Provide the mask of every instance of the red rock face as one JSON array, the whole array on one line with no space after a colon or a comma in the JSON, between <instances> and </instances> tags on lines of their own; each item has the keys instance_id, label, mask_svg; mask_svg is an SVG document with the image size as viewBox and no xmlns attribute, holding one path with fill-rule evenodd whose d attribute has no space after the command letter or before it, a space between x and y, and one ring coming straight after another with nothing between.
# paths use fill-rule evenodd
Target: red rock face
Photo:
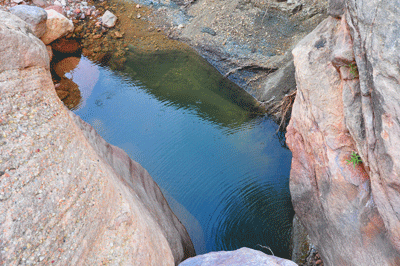
<instances>
[{"instance_id":1,"label":"red rock face","mask_svg":"<svg viewBox=\"0 0 400 266\"><path fill-rule=\"evenodd\" d=\"M386 226L384 210L379 208L380 200L376 193L375 177L369 155L365 151L365 132L363 128L368 118L363 107L364 103L360 89L360 81L358 75L351 67L354 57L353 48L349 29L345 20L328 18L296 46L293 52L296 71L297 93L292 112L292 117L287 130L287 143L293 153L290 187L293 205L298 216L307 229L313 242L319 249L325 264L334 266L357 265L400 265L399 254L393 241L388 235L391 229ZM357 151L361 156L363 163L356 165L348 164L352 151ZM379 175L380 180L389 180L390 176ZM393 199L390 194L385 194L386 200Z\"/></svg>"}]
</instances>

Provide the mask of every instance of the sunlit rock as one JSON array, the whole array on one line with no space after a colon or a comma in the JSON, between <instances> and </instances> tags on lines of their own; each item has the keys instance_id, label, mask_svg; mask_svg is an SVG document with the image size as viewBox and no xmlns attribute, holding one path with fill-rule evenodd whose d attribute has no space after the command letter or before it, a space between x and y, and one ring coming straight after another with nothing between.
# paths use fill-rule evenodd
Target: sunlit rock
<instances>
[{"instance_id":1,"label":"sunlit rock","mask_svg":"<svg viewBox=\"0 0 400 266\"><path fill-rule=\"evenodd\" d=\"M69 33L73 32L74 28L72 21L71 21L61 14L56 11L52 9L48 9L50 10L46 10L46 11L48 15L46 25L47 25L47 29L45 33L41 38L42 41L46 44L48 44L61 37Z\"/></svg>"}]
</instances>

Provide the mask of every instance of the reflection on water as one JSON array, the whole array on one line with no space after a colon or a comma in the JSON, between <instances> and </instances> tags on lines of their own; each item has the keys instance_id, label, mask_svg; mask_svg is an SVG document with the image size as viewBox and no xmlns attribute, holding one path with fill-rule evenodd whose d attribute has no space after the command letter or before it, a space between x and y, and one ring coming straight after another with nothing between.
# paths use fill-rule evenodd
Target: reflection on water
<instances>
[{"instance_id":1,"label":"reflection on water","mask_svg":"<svg viewBox=\"0 0 400 266\"><path fill-rule=\"evenodd\" d=\"M78 107L75 112L95 127L107 141L124 149L131 157L145 167L164 192L171 207L187 228L198 254L211 251L236 249L244 246L262 250L259 245L270 247L276 255L289 258L289 235L293 213L289 194L288 183L291 155L289 151L281 146L275 133L277 126L261 114L254 100L232 83L222 78L217 71L192 52L181 51L172 53L142 54L131 53L128 57L127 66L123 72L114 72L104 67L95 66L99 71L99 78L85 104Z\"/></svg>"},{"instance_id":2,"label":"reflection on water","mask_svg":"<svg viewBox=\"0 0 400 266\"><path fill-rule=\"evenodd\" d=\"M77 55L64 58L60 55L52 61L52 76L53 80L56 84L55 88L57 94L67 107L72 110L83 107L85 105L86 101L98 80L100 71L97 66L92 63L87 58Z\"/></svg>"},{"instance_id":3,"label":"reflection on water","mask_svg":"<svg viewBox=\"0 0 400 266\"><path fill-rule=\"evenodd\" d=\"M128 78L132 78L139 85L143 85L144 89L161 101L166 101L177 106L179 108L191 109L196 110L199 115L216 123L226 126L240 124L263 112L253 97L246 93L232 82L224 77L214 68L210 67L208 63L194 52L182 50L176 51L161 51L153 53L136 53L131 51L128 56L125 72Z\"/></svg>"}]
</instances>

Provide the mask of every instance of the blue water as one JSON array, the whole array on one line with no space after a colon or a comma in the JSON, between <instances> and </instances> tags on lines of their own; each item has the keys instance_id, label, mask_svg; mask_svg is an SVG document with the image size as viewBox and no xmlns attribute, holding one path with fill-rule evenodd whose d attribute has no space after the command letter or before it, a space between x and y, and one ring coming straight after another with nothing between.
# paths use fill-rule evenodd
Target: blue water
<instances>
[{"instance_id":1,"label":"blue water","mask_svg":"<svg viewBox=\"0 0 400 266\"><path fill-rule=\"evenodd\" d=\"M106 67L96 66L83 57L81 61L97 69L98 75L89 92L82 92L86 99L73 111L93 126L106 141L123 149L146 169L161 188L174 211L186 227L194 243L197 254L213 251L237 249L244 246L270 253L260 246L269 246L275 255L290 258L289 243L293 214L288 185L291 156L290 151L281 145L282 141L276 134L277 125L261 113L253 99L234 84L226 79L193 51L172 51L153 54L129 54L125 70L113 71ZM82 68L78 68L68 76L79 85L82 81Z\"/></svg>"}]
</instances>

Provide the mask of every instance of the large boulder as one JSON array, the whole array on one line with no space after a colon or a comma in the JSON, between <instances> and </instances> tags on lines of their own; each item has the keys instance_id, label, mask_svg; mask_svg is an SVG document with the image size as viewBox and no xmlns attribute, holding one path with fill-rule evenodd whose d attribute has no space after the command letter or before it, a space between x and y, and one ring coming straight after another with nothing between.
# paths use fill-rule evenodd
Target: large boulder
<instances>
[{"instance_id":1,"label":"large boulder","mask_svg":"<svg viewBox=\"0 0 400 266\"><path fill-rule=\"evenodd\" d=\"M290 184L293 206L302 223L307 229L312 241L317 247L326 265L400 265L400 183L398 177L400 170L400 151L396 148L400 143L400 123L398 119L400 112L400 81L398 31L400 23L400 1L369 1L357 0L346 2L350 8L342 19L330 18L326 20L296 46L293 52L296 71L297 93L293 108L291 120L287 130L287 143L293 154ZM357 153L363 161L359 164L348 163L353 152Z\"/></svg>"},{"instance_id":2,"label":"large boulder","mask_svg":"<svg viewBox=\"0 0 400 266\"><path fill-rule=\"evenodd\" d=\"M48 54L44 45L40 40L35 37L29 24L28 24L18 17L14 15L7 14L0 10L1 23L0 26L0 56L1 60L0 67L0 72L15 69L27 68L37 66L43 67L49 70L49 59ZM21 52L21 56L17 56L15 55ZM19 29L17 31L13 28Z\"/></svg>"},{"instance_id":3,"label":"large boulder","mask_svg":"<svg viewBox=\"0 0 400 266\"><path fill-rule=\"evenodd\" d=\"M9 11L23 20L28 23L31 27L34 34L39 38L43 36L46 31L46 25L47 15L46 11L42 8L34 6L23 5L19 5L13 7L9 9Z\"/></svg>"},{"instance_id":4,"label":"large boulder","mask_svg":"<svg viewBox=\"0 0 400 266\"><path fill-rule=\"evenodd\" d=\"M47 9L49 10L44 10L46 11L48 16L47 19L46 26L47 24L47 29L45 33L40 39L44 42L42 43L48 44L61 37L69 33L73 32L74 28L72 21L68 19L64 16L56 11L52 9Z\"/></svg>"},{"instance_id":5,"label":"large boulder","mask_svg":"<svg viewBox=\"0 0 400 266\"><path fill-rule=\"evenodd\" d=\"M178 266L264 266L297 266L297 264L291 261L277 257L269 255L267 255L263 252L244 247L234 251L226 251L212 252L194 257L186 260Z\"/></svg>"},{"instance_id":6,"label":"large boulder","mask_svg":"<svg viewBox=\"0 0 400 266\"><path fill-rule=\"evenodd\" d=\"M48 54L43 43L33 35L26 23L10 13L0 11L0 56L10 60L0 60L0 226L1 265L31 264L50 265L175 265L194 254L194 248L185 229L172 212L157 185L143 168L131 159L120 149L108 144L88 125L68 111L56 95L50 74Z\"/></svg>"}]
</instances>

